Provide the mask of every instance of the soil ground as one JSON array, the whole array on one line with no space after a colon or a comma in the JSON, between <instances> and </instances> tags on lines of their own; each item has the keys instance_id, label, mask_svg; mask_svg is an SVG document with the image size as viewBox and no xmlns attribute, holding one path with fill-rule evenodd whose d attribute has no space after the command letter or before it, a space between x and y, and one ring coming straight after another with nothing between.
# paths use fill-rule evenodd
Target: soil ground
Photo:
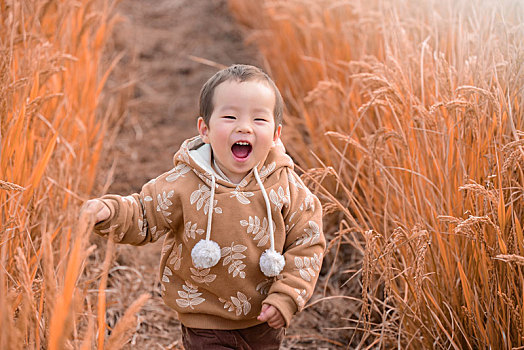
<instances>
[{"instance_id":1,"label":"soil ground","mask_svg":"<svg viewBox=\"0 0 524 350\"><path fill-rule=\"evenodd\" d=\"M245 44L242 32L230 15L226 0L158 0L154 2L143 0L123 0L116 9L123 20L116 26L111 51L124 53L123 59L108 84L108 89L116 89L131 82L134 86L127 111L113 145L102 165L102 177L111 175L110 167L114 167L114 175L107 193L127 194L139 191L142 185L151 179L172 168L172 158L182 141L196 134L196 117L198 113L198 96L201 86L218 68L204 64L193 57L199 57L224 66L236 63L261 65L262 60L256 48ZM135 299L142 293L150 293L152 297L139 313L139 321L136 331L127 345L128 349L173 349L182 348L178 321L175 312L164 305L161 299L157 272L162 240L156 243L141 247L118 246L114 266L110 272L108 300L108 322L111 327ZM328 348L328 345L299 341L305 335L314 333L313 339L323 337L316 320L333 318L317 307L296 317L296 324L289 330L285 343L285 348ZM97 245L103 247L106 243L100 239L95 239Z\"/></svg>"}]
</instances>

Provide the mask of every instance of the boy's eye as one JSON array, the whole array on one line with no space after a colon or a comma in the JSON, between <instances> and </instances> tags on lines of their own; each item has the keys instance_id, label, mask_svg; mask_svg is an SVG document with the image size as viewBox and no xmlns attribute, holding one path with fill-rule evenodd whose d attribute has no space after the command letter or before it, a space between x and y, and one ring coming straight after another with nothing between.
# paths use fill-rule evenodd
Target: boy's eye
<instances>
[{"instance_id":1,"label":"boy's eye","mask_svg":"<svg viewBox=\"0 0 524 350\"><path fill-rule=\"evenodd\" d=\"M265 118L257 117L259 118L255 118L255 121L267 121L267 119Z\"/></svg>"},{"instance_id":2,"label":"boy's eye","mask_svg":"<svg viewBox=\"0 0 524 350\"><path fill-rule=\"evenodd\" d=\"M223 118L228 119L235 119L235 117L230 115L225 115L227 116L223 116Z\"/></svg>"}]
</instances>

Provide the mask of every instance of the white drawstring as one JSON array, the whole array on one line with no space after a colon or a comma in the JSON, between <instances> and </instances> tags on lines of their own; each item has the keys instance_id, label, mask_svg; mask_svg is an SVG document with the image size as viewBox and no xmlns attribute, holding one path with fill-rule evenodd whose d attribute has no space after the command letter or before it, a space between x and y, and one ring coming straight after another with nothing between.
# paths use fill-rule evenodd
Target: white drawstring
<instances>
[{"instance_id":1,"label":"white drawstring","mask_svg":"<svg viewBox=\"0 0 524 350\"><path fill-rule=\"evenodd\" d=\"M268 219L269 223L270 241L270 248L273 252L275 250L274 245L274 234L271 207L270 202L265 189L259 176L258 171L256 166L253 170L255 178L262 192L266 205Z\"/></svg>"},{"instance_id":2,"label":"white drawstring","mask_svg":"<svg viewBox=\"0 0 524 350\"><path fill-rule=\"evenodd\" d=\"M211 175L212 179L212 183L211 188L209 208L206 235L206 240L209 241L210 239L212 221L212 217L214 208L214 201L215 185L216 179L215 181L215 177L212 173Z\"/></svg>"},{"instance_id":3,"label":"white drawstring","mask_svg":"<svg viewBox=\"0 0 524 350\"><path fill-rule=\"evenodd\" d=\"M207 229L206 236L205 240L200 240L193 248L191 252L192 261L195 267L200 269L207 268L211 268L217 264L221 257L221 250L219 245L215 242L210 240L212 221L212 217L214 209L215 178L211 173L212 180L209 207Z\"/></svg>"},{"instance_id":4,"label":"white drawstring","mask_svg":"<svg viewBox=\"0 0 524 350\"><path fill-rule=\"evenodd\" d=\"M256 166L253 170L254 175L263 195L266 205L268 219L269 223L270 243L270 248L263 252L260 257L259 264L261 270L265 276L270 277L274 277L279 275L283 269L285 265L285 259L281 253L275 251L274 242L274 233L272 216L271 205L266 191L259 176L258 171Z\"/></svg>"}]
</instances>

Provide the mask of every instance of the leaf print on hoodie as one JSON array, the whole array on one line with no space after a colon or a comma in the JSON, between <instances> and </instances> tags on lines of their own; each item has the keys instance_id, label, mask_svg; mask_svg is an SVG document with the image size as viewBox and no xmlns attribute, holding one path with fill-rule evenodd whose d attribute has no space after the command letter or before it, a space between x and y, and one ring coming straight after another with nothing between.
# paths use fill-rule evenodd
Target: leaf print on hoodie
<instances>
[{"instance_id":1,"label":"leaf print on hoodie","mask_svg":"<svg viewBox=\"0 0 524 350\"><path fill-rule=\"evenodd\" d=\"M181 265L182 257L182 244L180 243L171 253L168 263L172 265L173 265L173 270L179 270Z\"/></svg>"},{"instance_id":2,"label":"leaf print on hoodie","mask_svg":"<svg viewBox=\"0 0 524 350\"><path fill-rule=\"evenodd\" d=\"M171 213L167 211L171 205L173 205L172 201L169 199L174 196L174 191L172 190L168 192L164 191L163 192L161 196L160 192L157 196L157 200L158 204L156 210L164 215L165 219L169 223L173 222L167 217L172 214Z\"/></svg>"},{"instance_id":3,"label":"leaf print on hoodie","mask_svg":"<svg viewBox=\"0 0 524 350\"><path fill-rule=\"evenodd\" d=\"M139 200L141 208L140 214L138 218L138 222L139 234L140 236L144 237L147 235L147 231L149 226L147 220L147 219L143 214L145 211L144 201L141 197ZM152 199L150 196L149 199L150 197L152 201Z\"/></svg>"},{"instance_id":4,"label":"leaf print on hoodie","mask_svg":"<svg viewBox=\"0 0 524 350\"><path fill-rule=\"evenodd\" d=\"M248 247L240 244L234 245L234 242L232 242L230 247L223 247L221 250L221 255L223 259L223 266L230 264L228 269L228 273L233 275L233 277L239 276L241 278L245 278L246 275L244 271L243 271L246 266L241 259L247 258L243 253Z\"/></svg>"},{"instance_id":5,"label":"leaf print on hoodie","mask_svg":"<svg viewBox=\"0 0 524 350\"><path fill-rule=\"evenodd\" d=\"M276 162L272 162L271 164L262 167L259 174L260 178L263 179L273 172L275 170L276 166Z\"/></svg>"},{"instance_id":6,"label":"leaf print on hoodie","mask_svg":"<svg viewBox=\"0 0 524 350\"><path fill-rule=\"evenodd\" d=\"M305 189L305 187L302 183L300 179L301 178L295 178L295 176L289 169L288 172L288 179L289 183L293 184L297 189Z\"/></svg>"},{"instance_id":7,"label":"leaf print on hoodie","mask_svg":"<svg viewBox=\"0 0 524 350\"><path fill-rule=\"evenodd\" d=\"M224 303L224 308L230 312L235 311L236 316L240 316L242 313L246 315L250 312L251 308L251 304L249 303L250 297L249 300L243 292L237 291L237 297L233 296L230 296L231 302L221 298L218 298L220 302Z\"/></svg>"},{"instance_id":8,"label":"leaf print on hoodie","mask_svg":"<svg viewBox=\"0 0 524 350\"><path fill-rule=\"evenodd\" d=\"M289 187L286 188L286 193L283 188L279 186L279 187L276 193L272 188L268 197L272 200L270 201L275 204L275 210L279 210L280 211L283 207L284 205L289 206L290 200L290 196Z\"/></svg>"},{"instance_id":9,"label":"leaf print on hoodie","mask_svg":"<svg viewBox=\"0 0 524 350\"><path fill-rule=\"evenodd\" d=\"M194 239L196 238L196 235L201 235L205 232L204 229L198 229L197 227L197 223L192 224L189 220L185 225L184 236L183 234L183 239L186 243L189 239L189 238Z\"/></svg>"},{"instance_id":10,"label":"leaf print on hoodie","mask_svg":"<svg viewBox=\"0 0 524 350\"><path fill-rule=\"evenodd\" d=\"M191 170L191 167L186 164L182 163L180 164L179 164L174 168L170 171L167 173L170 174L164 179L168 182L173 182L177 180L178 178L182 177Z\"/></svg>"},{"instance_id":11,"label":"leaf print on hoodie","mask_svg":"<svg viewBox=\"0 0 524 350\"><path fill-rule=\"evenodd\" d=\"M261 295L267 295L271 286L274 282L278 280L282 280L283 277L281 273L279 275L272 277L267 278L263 280L263 281L257 284L256 289Z\"/></svg>"},{"instance_id":12,"label":"leaf print on hoodie","mask_svg":"<svg viewBox=\"0 0 524 350\"><path fill-rule=\"evenodd\" d=\"M193 192L190 196L190 202L192 205L196 203L196 207L198 211L203 208L205 216L208 214L209 208L210 197L211 193L210 192L210 188L204 185L198 184L198 189ZM223 209L215 205L219 202L215 199L213 205L214 209L214 213L221 214Z\"/></svg>"},{"instance_id":13,"label":"leaf print on hoodie","mask_svg":"<svg viewBox=\"0 0 524 350\"><path fill-rule=\"evenodd\" d=\"M147 219L142 216L141 215L138 219L138 228L140 229L139 234L140 236L145 237L147 233L148 226Z\"/></svg>"},{"instance_id":14,"label":"leaf print on hoodie","mask_svg":"<svg viewBox=\"0 0 524 350\"><path fill-rule=\"evenodd\" d=\"M315 208L314 201L312 193L308 190L306 192L306 197L304 201L300 206L300 210L313 210L314 212Z\"/></svg>"},{"instance_id":15,"label":"leaf print on hoodie","mask_svg":"<svg viewBox=\"0 0 524 350\"><path fill-rule=\"evenodd\" d=\"M253 240L258 241L257 246L260 247L265 245L269 242L270 234L267 217L264 217L262 224L262 226L260 220L257 216L251 217L250 215L248 220L241 220L240 223L242 227L247 227L247 233L254 235ZM275 229L276 225L273 220L273 228Z\"/></svg>"},{"instance_id":16,"label":"leaf print on hoodie","mask_svg":"<svg viewBox=\"0 0 524 350\"><path fill-rule=\"evenodd\" d=\"M304 229L305 233L301 238L296 241L296 245L301 245L299 244L305 245L309 243L310 246L314 244L319 243L318 242L320 238L320 228L317 223L313 221L309 221L308 224L310 226Z\"/></svg>"},{"instance_id":17,"label":"leaf print on hoodie","mask_svg":"<svg viewBox=\"0 0 524 350\"><path fill-rule=\"evenodd\" d=\"M244 187L248 184L246 180L246 178L244 178L236 187L234 191L232 191L230 196L231 198L235 197L240 203L246 205L251 203L251 201L247 198L255 196L253 192L244 191L243 188Z\"/></svg>"},{"instance_id":18,"label":"leaf print on hoodie","mask_svg":"<svg viewBox=\"0 0 524 350\"><path fill-rule=\"evenodd\" d=\"M254 193L252 192L244 192L237 190L231 192L231 198L235 197L239 202L246 205L251 203L251 201L247 198L254 196Z\"/></svg>"},{"instance_id":19,"label":"leaf print on hoodie","mask_svg":"<svg viewBox=\"0 0 524 350\"><path fill-rule=\"evenodd\" d=\"M183 308L189 307L194 310L194 306L198 305L205 301L205 299L201 297L202 293L198 292L198 287L193 285L187 280L182 287L183 290L178 290L178 294L182 299L176 299L176 303Z\"/></svg>"},{"instance_id":20,"label":"leaf print on hoodie","mask_svg":"<svg viewBox=\"0 0 524 350\"><path fill-rule=\"evenodd\" d=\"M295 264L295 270L298 270L301 278L308 282L312 280L311 278L316 276L316 271L318 272L320 270L322 258L322 253L319 257L315 252L314 257L311 258L307 257L302 258L296 256L294 260Z\"/></svg>"},{"instance_id":21,"label":"leaf print on hoodie","mask_svg":"<svg viewBox=\"0 0 524 350\"><path fill-rule=\"evenodd\" d=\"M164 234L169 231L163 230L157 230L157 227L155 226L150 229L151 235L155 241L156 240L161 236L164 235Z\"/></svg>"},{"instance_id":22,"label":"leaf print on hoodie","mask_svg":"<svg viewBox=\"0 0 524 350\"><path fill-rule=\"evenodd\" d=\"M191 267L190 270L192 274L191 277L195 282L208 285L216 279L216 275L214 274L209 274L210 270L210 268L203 269L199 269Z\"/></svg>"},{"instance_id":23,"label":"leaf print on hoodie","mask_svg":"<svg viewBox=\"0 0 524 350\"><path fill-rule=\"evenodd\" d=\"M297 292L297 296L296 301L297 299L297 306L298 304L300 311L305 305L305 300L309 299L308 298L308 295L306 289L295 289L297 288L293 289Z\"/></svg>"}]
</instances>

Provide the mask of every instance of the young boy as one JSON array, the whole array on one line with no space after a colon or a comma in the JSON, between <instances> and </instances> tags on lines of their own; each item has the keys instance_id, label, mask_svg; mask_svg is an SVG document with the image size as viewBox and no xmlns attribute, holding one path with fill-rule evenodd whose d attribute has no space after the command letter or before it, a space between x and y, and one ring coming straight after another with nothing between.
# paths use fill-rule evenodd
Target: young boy
<instances>
[{"instance_id":1,"label":"young boy","mask_svg":"<svg viewBox=\"0 0 524 350\"><path fill-rule=\"evenodd\" d=\"M321 205L293 170L293 163L280 141L283 104L281 96L273 81L260 69L246 65L234 65L215 74L203 86L200 97L200 116L197 123L199 135L184 142L174 157L174 169L145 184L140 194L126 196L108 195L86 202L86 209L97 213L95 231L102 236L114 230L116 242L140 245L154 241L165 235L160 264L162 296L166 304L176 310L182 325L183 341L186 349L240 348L278 349L283 337L283 327L289 326L292 315L301 309L312 294L320 270L325 244L322 228Z\"/></svg>"}]
</instances>

